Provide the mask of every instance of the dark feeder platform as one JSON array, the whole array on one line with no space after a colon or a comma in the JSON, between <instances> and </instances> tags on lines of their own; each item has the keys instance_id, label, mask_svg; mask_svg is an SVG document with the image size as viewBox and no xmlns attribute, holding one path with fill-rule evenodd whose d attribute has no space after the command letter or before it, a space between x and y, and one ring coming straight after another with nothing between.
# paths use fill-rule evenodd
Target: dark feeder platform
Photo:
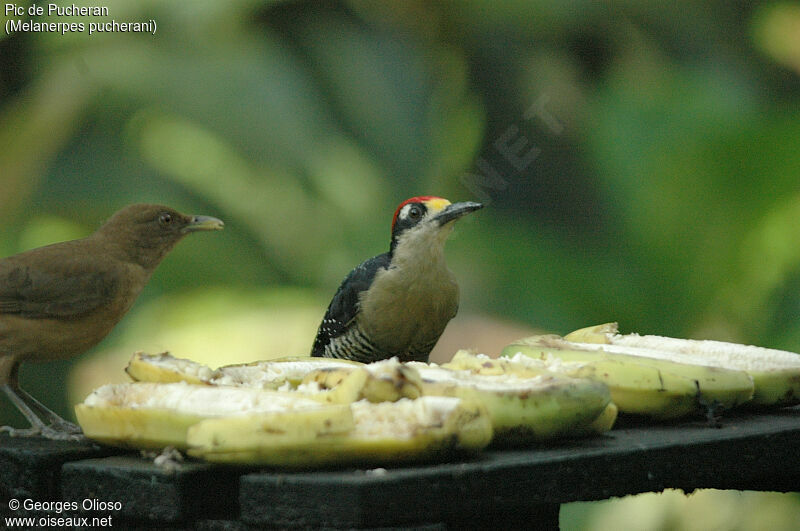
<instances>
[{"instance_id":1,"label":"dark feeder platform","mask_svg":"<svg viewBox=\"0 0 800 531\"><path fill-rule=\"evenodd\" d=\"M219 466L186 461L170 472L137 455L83 443L19 439L0 434L0 514L30 517L91 517L111 516L114 528L206 529L297 528L411 528L440 529L517 527L539 529L557 528L560 503L587 501L672 488L690 491L699 488L800 492L800 406L774 412L723 417L717 426L699 420L665 425L627 425L600 436L523 449L486 451L474 458L455 462L376 469L349 469L297 472ZM119 503L119 510L36 511L8 509L10 499L39 501L70 501L97 500Z\"/></svg>"}]
</instances>

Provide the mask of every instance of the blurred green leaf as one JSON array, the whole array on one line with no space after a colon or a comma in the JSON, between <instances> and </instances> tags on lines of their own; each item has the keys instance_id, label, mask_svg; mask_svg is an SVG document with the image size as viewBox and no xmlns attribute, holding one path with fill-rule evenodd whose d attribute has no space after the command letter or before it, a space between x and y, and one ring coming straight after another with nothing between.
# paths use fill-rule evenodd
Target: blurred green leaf
<instances>
[{"instance_id":1,"label":"blurred green leaf","mask_svg":"<svg viewBox=\"0 0 800 531\"><path fill-rule=\"evenodd\" d=\"M800 75L800 6L794 3L775 3L760 6L753 19L752 26L753 39L757 47L764 53L777 62L792 69Z\"/></svg>"}]
</instances>

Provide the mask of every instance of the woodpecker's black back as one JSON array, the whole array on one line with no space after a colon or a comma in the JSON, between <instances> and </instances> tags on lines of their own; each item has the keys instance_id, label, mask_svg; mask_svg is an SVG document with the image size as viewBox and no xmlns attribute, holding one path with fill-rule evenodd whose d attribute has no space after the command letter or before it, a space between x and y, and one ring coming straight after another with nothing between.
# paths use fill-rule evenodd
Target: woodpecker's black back
<instances>
[{"instance_id":1,"label":"woodpecker's black back","mask_svg":"<svg viewBox=\"0 0 800 531\"><path fill-rule=\"evenodd\" d=\"M388 268L391 261L391 253L387 252L367 260L363 262L351 271L339 287L328 307L318 331L312 350L312 356L324 358L326 349L335 340L343 340L348 328L353 326L353 322L360 308L359 295L370 287L378 270ZM358 343L357 337L361 334L357 334L353 341ZM360 350L367 348L366 345L362 345ZM338 351L341 349L329 349L329 351ZM352 346L358 349L358 344Z\"/></svg>"}]
</instances>

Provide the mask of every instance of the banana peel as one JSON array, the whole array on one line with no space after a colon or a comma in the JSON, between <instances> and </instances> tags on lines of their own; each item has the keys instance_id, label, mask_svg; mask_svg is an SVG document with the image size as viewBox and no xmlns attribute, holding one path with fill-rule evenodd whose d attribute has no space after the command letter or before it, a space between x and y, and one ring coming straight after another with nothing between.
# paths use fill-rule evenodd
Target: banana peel
<instances>
[{"instance_id":1,"label":"banana peel","mask_svg":"<svg viewBox=\"0 0 800 531\"><path fill-rule=\"evenodd\" d=\"M800 403L800 354L768 348L717 341L682 339L651 335L628 334L624 335L618 333L617 323L608 323L575 331L564 338L574 342L579 337L582 341L628 348L649 349L665 352L677 360L692 364L694 359L700 359L704 363L723 368L744 371L752 377L754 384L754 393L750 404L757 407L776 407L791 406Z\"/></svg>"}]
</instances>

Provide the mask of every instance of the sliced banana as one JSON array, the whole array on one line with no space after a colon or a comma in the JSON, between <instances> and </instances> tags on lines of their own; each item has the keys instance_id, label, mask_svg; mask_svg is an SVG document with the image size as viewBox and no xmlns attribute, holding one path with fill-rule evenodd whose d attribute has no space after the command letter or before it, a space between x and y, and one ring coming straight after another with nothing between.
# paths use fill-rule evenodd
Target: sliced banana
<instances>
[{"instance_id":1,"label":"sliced banana","mask_svg":"<svg viewBox=\"0 0 800 531\"><path fill-rule=\"evenodd\" d=\"M134 381L161 383L184 381L188 383L237 386L268 389L276 389L287 386L296 388L310 372L322 369L353 369L365 366L360 363L346 360L306 357L289 357L243 364L229 365L213 370L209 367L187 359L177 358L168 353L152 355L137 351L133 356L125 370Z\"/></svg>"},{"instance_id":2,"label":"sliced banana","mask_svg":"<svg viewBox=\"0 0 800 531\"><path fill-rule=\"evenodd\" d=\"M176 358L167 353L153 355L137 352L130 361L125 371L136 381L169 383L183 381L188 383L242 387L288 391L295 390L303 395L318 401L334 403L348 403L364 398L372 402L395 401L401 398L416 398L421 396L421 380L415 370L399 362L396 358L368 364L345 360L305 357L290 357L238 365L223 366L215 370L186 359Z\"/></svg>"},{"instance_id":3,"label":"sliced banana","mask_svg":"<svg viewBox=\"0 0 800 531\"><path fill-rule=\"evenodd\" d=\"M748 402L754 394L753 379L745 371L723 368L698 358L679 358L666 352L650 349L635 349L588 341L586 335L580 336L584 342L576 343L554 335L543 335L524 339L507 346L501 355L522 362L518 354L541 360L546 368L576 377L589 378L606 383L610 388L613 400L621 412L638 414L660 419L678 418L693 413L716 413Z\"/></svg>"},{"instance_id":4,"label":"sliced banana","mask_svg":"<svg viewBox=\"0 0 800 531\"><path fill-rule=\"evenodd\" d=\"M77 419L87 437L110 445L141 448L160 448L171 445L183 449L187 448L186 433L189 426L208 418L227 417L251 413L278 413L309 412L325 415L330 424L346 430L353 426L349 405L326 404L292 393L244 388L198 385L180 383L135 383L104 385L93 392L75 408Z\"/></svg>"},{"instance_id":5,"label":"sliced banana","mask_svg":"<svg viewBox=\"0 0 800 531\"><path fill-rule=\"evenodd\" d=\"M609 390L604 384L585 379L576 379L544 370L537 371L534 375L524 373L484 374L467 369L457 370L431 364L413 362L408 364L417 370L422 378L424 395L453 396L482 403L488 411L494 427L496 442L502 445L547 440L559 437L585 434L594 431L590 425L603 414L611 401ZM455 361L458 366L472 365L473 361L465 362L466 354L460 354ZM609 411L604 425L614 424ZM488 358L478 359L477 364L488 363Z\"/></svg>"},{"instance_id":6,"label":"sliced banana","mask_svg":"<svg viewBox=\"0 0 800 531\"><path fill-rule=\"evenodd\" d=\"M440 366L444 368L459 371L469 371L476 374L491 376L501 376L505 375L518 378L535 378L539 376L551 374L556 371L548 370L545 364L525 356L517 359L503 358L491 358L482 354L477 354L463 349L458 351L450 361ZM569 435L596 434L601 434L612 429L618 414L618 408L613 402L609 402L600 415L585 429L577 426L571 431Z\"/></svg>"},{"instance_id":7,"label":"sliced banana","mask_svg":"<svg viewBox=\"0 0 800 531\"><path fill-rule=\"evenodd\" d=\"M612 345L616 347L659 351L666 353L677 361L685 363L695 363L700 360L704 363L718 367L746 372L754 379L754 393L751 404L758 406L788 406L800 403L800 355L796 353L754 346L707 340L680 339L653 335L619 334L616 323L610 323L573 332L596 343Z\"/></svg>"},{"instance_id":8,"label":"sliced banana","mask_svg":"<svg viewBox=\"0 0 800 531\"><path fill-rule=\"evenodd\" d=\"M492 426L485 409L479 404L453 398L437 397L422 397L376 404L364 400L354 403L350 407L354 424L353 429L346 432L314 434L313 430L291 430L285 433L279 427L291 426L296 422L290 414L282 417L259 415L205 420L192 426L188 433L189 454L213 462L259 464L293 468L337 464L353 464L392 463L431 458L455 451L477 451L488 445L492 438Z\"/></svg>"},{"instance_id":9,"label":"sliced banana","mask_svg":"<svg viewBox=\"0 0 800 531\"><path fill-rule=\"evenodd\" d=\"M208 383L214 375L214 371L207 366L187 359L177 358L166 352L154 355L150 355L143 352L135 352L125 370L132 380L144 382L161 383L183 382L195 384Z\"/></svg>"},{"instance_id":10,"label":"sliced banana","mask_svg":"<svg viewBox=\"0 0 800 531\"><path fill-rule=\"evenodd\" d=\"M172 446L209 461L295 467L356 462L387 462L413 460L430 457L449 451L476 451L488 445L492 438L492 425L485 408L480 404L455 398L427 397L374 404L364 400L348 404L324 404L290 392L220 386L197 385L182 383L133 383L102 386L75 408L78 420L87 437L110 445L148 449Z\"/></svg>"}]
</instances>

